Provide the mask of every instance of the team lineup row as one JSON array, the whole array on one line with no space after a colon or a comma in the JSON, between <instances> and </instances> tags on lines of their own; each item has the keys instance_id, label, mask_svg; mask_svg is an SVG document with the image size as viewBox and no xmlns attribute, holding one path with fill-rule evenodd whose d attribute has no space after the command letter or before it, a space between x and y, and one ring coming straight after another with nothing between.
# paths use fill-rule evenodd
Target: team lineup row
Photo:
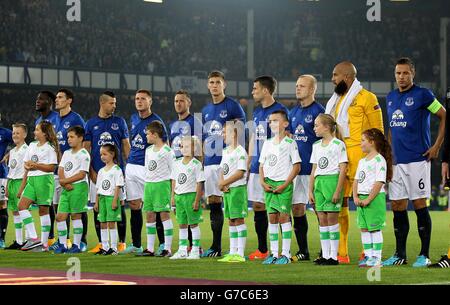
<instances>
[{"instance_id":1,"label":"team lineup row","mask_svg":"<svg viewBox=\"0 0 450 305\"><path fill-rule=\"evenodd\" d=\"M151 93L145 90L137 91L135 102L138 113L131 118L131 136L123 119L113 115L116 101L112 92L101 94L99 115L84 124L72 124L76 114L70 110L74 95L67 90L60 90L56 96L56 108L61 114L51 111L52 94L40 92L36 109L46 103L35 132L36 141L46 119L52 123L58 143L54 143L56 157L58 150L74 158L71 134L79 140L80 153L89 157L80 173L83 177L61 176L59 182L63 189L60 200L45 197L45 203L59 203L57 220L60 250L64 252L66 227L64 219L69 212L66 207L71 200L68 195L88 194L87 172L91 181L91 201L95 203L96 220L100 220L97 236L104 243L99 253L117 254L117 232L115 224L123 214L118 199L123 199L119 191L105 194L106 189L113 190L116 182L126 187L127 199L132 210L131 228L133 244L123 251L153 256L157 217L161 218L164 243L162 255L174 258L198 257L200 232L197 225L200 218L199 196L203 174L205 195L209 201L213 244L202 256L221 256L221 233L223 222L222 199L226 217L230 219L230 252L222 261L242 261L246 234L247 193L255 212L255 227L258 237L258 250L249 255L249 259L263 258L265 263L287 264L292 259L310 259L306 239L307 225L303 207L308 201L313 204L319 218L322 254L318 264L333 264L348 262L345 236L348 231L348 198L352 196L358 207L358 224L362 230L364 257L360 264L377 265L381 263L382 229L386 210L383 184L390 180L389 189L394 211L394 225L407 226L406 201L413 200L420 227L422 248L415 265L424 266L431 264L428 256L431 221L424 201L430 194L430 174L429 159L436 157L443 140L445 124L445 111L430 91L413 84L414 68L411 62L403 61L396 64L396 77L399 88L387 96L387 107L393 152L389 154L389 144L384 136L381 110L374 95L360 86L354 66L347 62L337 65L332 73L336 91L325 109L314 101L315 79L309 75L302 75L297 82L297 97L300 103L290 112L272 96L277 82L267 75L256 79L252 94L255 101L262 104L254 110L253 119L257 128L251 135L248 152L233 139L236 123L222 134L221 127L227 122L245 121L245 114L237 102L225 96L225 78L218 70L208 76L208 85L213 101L202 110L204 134L197 135L204 140L204 175L200 160L194 158L190 148L196 140L185 135L193 135L195 119L189 112L190 100L188 92L180 91L175 97L175 108L180 120L170 125L170 136L165 131L164 125L153 121L161 121L151 110ZM32 177L21 183L22 195L18 220L31 227L27 203L37 202L33 194L46 194L35 189L52 182ZM43 230L40 241L33 229L26 249L44 245L51 226L48 208L42 206L41 221ZM172 257L171 248L173 228L169 213L171 203L175 203L180 231L180 249ZM385 263L394 265L406 263L406 234L398 234L397 252ZM73 219L75 248L80 247L83 231L83 211L76 209ZM429 113L435 114L442 120L435 145L430 146ZM141 250L139 217L141 207L147 214L147 250ZM25 158L25 169L30 173L44 170L48 180L54 169ZM291 208L300 251L291 258L290 247L292 228L290 218ZM208 148L223 147L223 138L227 146L221 154L208 154ZM278 229L281 224L283 240L282 254L278 254ZM126 159L125 178L118 176L111 181L112 173L123 173L123 155ZM192 128L174 131L179 122L187 122ZM53 137L42 136L42 145L35 144L37 152ZM192 251L187 251L187 234L192 230ZM85 126L85 135L80 131L68 130L75 125ZM157 162L173 163L167 170ZM270 235L270 254L267 248L267 228ZM71 166L60 163L60 169L72 170ZM183 169L195 173L200 172L192 179ZM341 131L342 140L335 137L335 131ZM169 139L174 150L164 143ZM187 181L194 181L188 191ZM170 161L169 156L183 157ZM423 124L412 124L420 119ZM195 141L185 143L179 139ZM108 244L108 227L111 236ZM393 158L395 165L390 170ZM178 172L178 176L169 175Z\"/></svg>"}]
</instances>

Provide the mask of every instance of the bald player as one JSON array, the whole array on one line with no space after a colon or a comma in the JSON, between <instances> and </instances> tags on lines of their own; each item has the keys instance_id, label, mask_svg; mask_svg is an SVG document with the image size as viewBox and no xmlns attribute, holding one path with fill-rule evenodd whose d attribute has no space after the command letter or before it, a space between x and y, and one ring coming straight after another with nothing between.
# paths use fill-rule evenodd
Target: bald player
<instances>
[{"instance_id":1,"label":"bald player","mask_svg":"<svg viewBox=\"0 0 450 305\"><path fill-rule=\"evenodd\" d=\"M301 261L310 259L307 238L308 224L306 214L306 205L308 202L309 176L311 173L312 165L310 162L313 143L319 140L314 131L314 121L319 114L325 112L324 107L315 101L315 93L317 89L317 81L315 77L311 75L302 75L297 79L296 86L296 97L298 102L296 106L290 111L289 118L291 129L290 131L297 144L301 159L301 169L295 180L292 206L293 218L294 222L293 226L299 248L299 251L291 257L291 261Z\"/></svg>"},{"instance_id":2,"label":"bald player","mask_svg":"<svg viewBox=\"0 0 450 305\"><path fill-rule=\"evenodd\" d=\"M363 88L361 84L357 79L357 71L354 65L350 62L344 61L335 66L332 75L332 81L335 86L334 93L327 104L325 113L330 114L335 117L339 127L339 130L347 147L348 159L348 168L347 175L344 186L344 198L342 208L339 215L340 237L338 253L338 261L342 264L347 264L351 262L348 255L348 241L349 215L348 200L352 195L352 186L359 160L365 156L360 147L362 132L372 128L376 128L384 132L382 114L377 98L374 94Z\"/></svg>"}]
</instances>

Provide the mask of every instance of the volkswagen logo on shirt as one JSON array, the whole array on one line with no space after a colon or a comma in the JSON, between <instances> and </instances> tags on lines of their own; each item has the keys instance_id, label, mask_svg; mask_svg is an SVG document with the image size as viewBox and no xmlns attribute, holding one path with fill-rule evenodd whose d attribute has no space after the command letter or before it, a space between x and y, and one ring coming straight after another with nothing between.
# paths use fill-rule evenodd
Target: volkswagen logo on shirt
<instances>
[{"instance_id":1,"label":"volkswagen logo on shirt","mask_svg":"<svg viewBox=\"0 0 450 305\"><path fill-rule=\"evenodd\" d=\"M17 165L17 160L16 159L12 159L11 162L11 166L10 164L11 169L15 169L15 168Z\"/></svg>"},{"instance_id":2,"label":"volkswagen logo on shirt","mask_svg":"<svg viewBox=\"0 0 450 305\"><path fill-rule=\"evenodd\" d=\"M225 174L226 176L229 172L229 168L228 164L225 163L223 169L224 176Z\"/></svg>"},{"instance_id":3,"label":"volkswagen logo on shirt","mask_svg":"<svg viewBox=\"0 0 450 305\"><path fill-rule=\"evenodd\" d=\"M277 162L277 156L273 154L272 154L268 156L269 164L269 166L275 166Z\"/></svg>"},{"instance_id":4,"label":"volkswagen logo on shirt","mask_svg":"<svg viewBox=\"0 0 450 305\"><path fill-rule=\"evenodd\" d=\"M157 167L157 162L153 160L152 159L149 163L148 168L150 171L154 171Z\"/></svg>"},{"instance_id":5,"label":"volkswagen logo on shirt","mask_svg":"<svg viewBox=\"0 0 450 305\"><path fill-rule=\"evenodd\" d=\"M364 171L360 171L358 177L358 183L363 183L363 182L365 179L366 175Z\"/></svg>"},{"instance_id":6,"label":"volkswagen logo on shirt","mask_svg":"<svg viewBox=\"0 0 450 305\"><path fill-rule=\"evenodd\" d=\"M102 189L106 191L107 190L110 188L111 184L109 180L104 180L102 183Z\"/></svg>"},{"instance_id":7,"label":"volkswagen logo on shirt","mask_svg":"<svg viewBox=\"0 0 450 305\"><path fill-rule=\"evenodd\" d=\"M38 156L37 155L33 155L31 158L31 161L36 162L40 161L39 160Z\"/></svg>"},{"instance_id":8,"label":"volkswagen logo on shirt","mask_svg":"<svg viewBox=\"0 0 450 305\"><path fill-rule=\"evenodd\" d=\"M183 173L180 173L178 177L178 183L181 185L185 183L186 183L187 179L187 175Z\"/></svg>"},{"instance_id":9,"label":"volkswagen logo on shirt","mask_svg":"<svg viewBox=\"0 0 450 305\"><path fill-rule=\"evenodd\" d=\"M325 169L328 165L329 162L327 158L325 157L323 157L319 159L319 161L318 165L320 169Z\"/></svg>"},{"instance_id":10,"label":"volkswagen logo on shirt","mask_svg":"<svg viewBox=\"0 0 450 305\"><path fill-rule=\"evenodd\" d=\"M67 170L67 172L71 170L72 170L73 166L73 163L69 161L69 162L66 163L64 168L66 172Z\"/></svg>"}]
</instances>

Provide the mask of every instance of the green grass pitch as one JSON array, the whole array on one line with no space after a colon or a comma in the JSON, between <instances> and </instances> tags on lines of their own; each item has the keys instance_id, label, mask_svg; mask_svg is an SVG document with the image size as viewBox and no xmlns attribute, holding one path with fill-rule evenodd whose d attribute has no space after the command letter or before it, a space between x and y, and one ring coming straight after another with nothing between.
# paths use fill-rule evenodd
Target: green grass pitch
<instances>
[{"instance_id":1,"label":"green grass pitch","mask_svg":"<svg viewBox=\"0 0 450 305\"><path fill-rule=\"evenodd\" d=\"M356 213L351 211L350 216L349 248L351 261L351 265L327 266L315 266L312 261L294 263L287 265L262 265L260 261L251 261L239 264L221 263L212 258L207 258L196 261L179 260L175 261L165 258L151 257L117 256L99 257L89 253L84 253L76 255L81 260L81 272L88 272L166 277L242 281L277 284L425 284L429 283L438 284L450 284L449 269L421 269L413 268L412 264L420 249L420 242L417 231L415 212L409 212L410 226L407 251L409 264L405 266L381 268L380 281L374 281L370 282L367 278L367 269L357 267L358 256L361 250L360 233L356 226ZM52 253L31 253L16 251L8 251L0 250L0 267L28 268L54 270L68 270L67 261L69 255L56 255ZM449 249L449 235L450 213L442 212L431 212L433 227L431 243L431 259L434 263ZM320 244L318 236L317 221L313 212L308 211L309 230L308 235L309 248L313 259L319 250ZM392 225L392 212L387 213L387 226L383 232L384 239L383 258L392 255L395 247L395 241ZM253 223L252 211L247 219L248 233L246 255L256 249L257 241ZM204 216L206 220L201 226L202 237L201 242L202 247L206 248L210 246L212 238L209 219L209 211L204 211ZM89 226L88 247L92 248L97 241L93 224L93 212L89 211ZM7 236L7 246L14 238L14 226L11 216ZM228 250L228 226L226 222L223 231L223 250ZM172 249L174 253L178 246L178 231L174 220L174 240ZM127 244L131 239L129 224L129 210L127 210ZM38 234L40 234L39 222L37 212L33 211ZM298 249L293 233L293 238L291 252L295 253ZM144 226L142 239L144 246L146 240Z\"/></svg>"}]
</instances>

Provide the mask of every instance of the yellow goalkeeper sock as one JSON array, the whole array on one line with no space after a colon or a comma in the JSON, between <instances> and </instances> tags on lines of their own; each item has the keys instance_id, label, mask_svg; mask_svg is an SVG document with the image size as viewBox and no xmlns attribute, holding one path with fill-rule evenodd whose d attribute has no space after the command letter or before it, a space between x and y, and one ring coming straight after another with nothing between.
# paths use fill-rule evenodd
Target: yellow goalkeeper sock
<instances>
[{"instance_id":1,"label":"yellow goalkeeper sock","mask_svg":"<svg viewBox=\"0 0 450 305\"><path fill-rule=\"evenodd\" d=\"M339 243L338 256L344 257L348 256L348 240L349 218L349 207L342 207L342 208L339 214L338 220L340 228L340 236Z\"/></svg>"},{"instance_id":2,"label":"yellow goalkeeper sock","mask_svg":"<svg viewBox=\"0 0 450 305\"><path fill-rule=\"evenodd\" d=\"M447 257L449 257L450 259L450 247L449 245L448 254L447 252Z\"/></svg>"}]
</instances>

